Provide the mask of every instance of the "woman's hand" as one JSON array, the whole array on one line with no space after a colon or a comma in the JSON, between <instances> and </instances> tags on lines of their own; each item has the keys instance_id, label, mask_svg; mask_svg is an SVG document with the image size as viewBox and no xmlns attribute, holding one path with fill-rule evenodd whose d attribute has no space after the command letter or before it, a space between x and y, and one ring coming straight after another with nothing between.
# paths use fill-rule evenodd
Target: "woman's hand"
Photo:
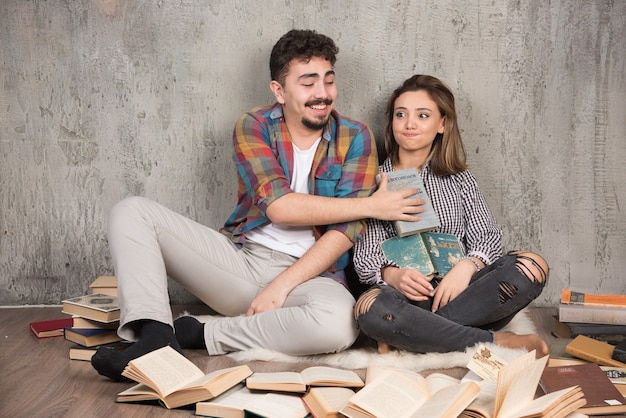
<instances>
[{"instance_id":1,"label":"woman's hand","mask_svg":"<svg viewBox=\"0 0 626 418\"><path fill-rule=\"evenodd\" d=\"M470 260L461 260L451 269L441 281L435 290L433 300L432 311L434 312L441 308L454 299L469 286L470 281L473 275L476 271L476 267Z\"/></svg>"},{"instance_id":2,"label":"woman's hand","mask_svg":"<svg viewBox=\"0 0 626 418\"><path fill-rule=\"evenodd\" d=\"M389 285L393 287L409 299L415 301L423 301L428 300L429 296L433 296L434 289L430 282L431 278L428 277L416 270L404 268L402 269L395 267L387 267L383 269L383 280Z\"/></svg>"}]
</instances>

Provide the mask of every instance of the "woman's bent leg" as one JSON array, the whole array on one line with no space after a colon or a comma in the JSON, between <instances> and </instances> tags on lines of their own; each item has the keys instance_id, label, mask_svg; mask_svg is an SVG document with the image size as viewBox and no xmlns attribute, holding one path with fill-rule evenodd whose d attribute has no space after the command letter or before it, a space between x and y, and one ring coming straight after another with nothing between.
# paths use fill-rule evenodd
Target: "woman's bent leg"
<instances>
[{"instance_id":1,"label":"woman's bent leg","mask_svg":"<svg viewBox=\"0 0 626 418\"><path fill-rule=\"evenodd\" d=\"M525 252L508 253L475 275L467 289L456 298L445 306L438 310L437 314L460 324L496 330L501 328L505 325L520 311L540 295L547 281L548 273L547 263L539 256L533 253Z\"/></svg>"},{"instance_id":2,"label":"woman's bent leg","mask_svg":"<svg viewBox=\"0 0 626 418\"><path fill-rule=\"evenodd\" d=\"M389 285L381 288L373 288L362 295L356 305L355 314L357 318L358 327L369 337L387 344L396 348L420 353L431 352L438 352L461 351L468 347L480 342L493 342L493 334L488 331L473 327L461 325L412 303L398 291Z\"/></svg>"}]
</instances>

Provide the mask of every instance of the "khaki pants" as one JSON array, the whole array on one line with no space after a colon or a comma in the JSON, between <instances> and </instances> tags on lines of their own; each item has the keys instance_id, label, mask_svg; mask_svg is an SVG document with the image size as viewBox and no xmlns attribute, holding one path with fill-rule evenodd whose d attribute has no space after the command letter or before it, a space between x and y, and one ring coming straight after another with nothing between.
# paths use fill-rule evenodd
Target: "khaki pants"
<instances>
[{"instance_id":1,"label":"khaki pants","mask_svg":"<svg viewBox=\"0 0 626 418\"><path fill-rule=\"evenodd\" d=\"M253 348L266 348L292 355L304 355L339 351L348 348L358 336L352 313L354 299L346 288L332 279L321 277L311 279L293 290L282 308L247 317L243 316L256 295L282 271L294 263L296 258L254 243L248 243L242 248L238 248L224 235L172 211L157 203L141 197L130 197L116 204L111 211L108 223L108 240L118 282L121 313L119 335L133 341L136 337L128 323L142 319L151 319L172 325L172 314L170 309L167 282L169 276L213 309L226 317L214 319L205 327L205 339L208 353L213 355Z\"/></svg>"}]
</instances>

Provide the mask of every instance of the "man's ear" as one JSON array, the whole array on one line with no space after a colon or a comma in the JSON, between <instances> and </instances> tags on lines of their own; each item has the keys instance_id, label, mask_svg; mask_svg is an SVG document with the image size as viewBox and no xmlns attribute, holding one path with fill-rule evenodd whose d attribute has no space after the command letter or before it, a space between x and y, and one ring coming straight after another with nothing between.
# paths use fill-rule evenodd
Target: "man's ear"
<instances>
[{"instance_id":1,"label":"man's ear","mask_svg":"<svg viewBox=\"0 0 626 418\"><path fill-rule=\"evenodd\" d=\"M283 94L283 88L281 84L277 81L273 79L270 83L270 88L274 95L276 99L280 104L284 104L285 102Z\"/></svg>"}]
</instances>

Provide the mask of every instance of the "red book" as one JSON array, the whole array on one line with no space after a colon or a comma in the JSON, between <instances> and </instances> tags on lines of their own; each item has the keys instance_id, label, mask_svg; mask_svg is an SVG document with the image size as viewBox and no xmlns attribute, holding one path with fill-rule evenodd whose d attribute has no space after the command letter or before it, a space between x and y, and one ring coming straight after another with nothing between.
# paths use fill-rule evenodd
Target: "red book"
<instances>
[{"instance_id":1,"label":"red book","mask_svg":"<svg viewBox=\"0 0 626 418\"><path fill-rule=\"evenodd\" d=\"M580 364L551 367L546 367L544 370L540 380L540 386L546 394L565 388L578 385L582 390L587 403L584 407L578 409L578 412L589 415L617 414L626 412L626 401L624 397L599 366L595 363Z\"/></svg>"},{"instance_id":2,"label":"red book","mask_svg":"<svg viewBox=\"0 0 626 418\"><path fill-rule=\"evenodd\" d=\"M30 328L34 335L38 338L43 338L59 336L64 336L64 328L73 326L73 318L69 317L69 318L58 319L30 322Z\"/></svg>"}]
</instances>

